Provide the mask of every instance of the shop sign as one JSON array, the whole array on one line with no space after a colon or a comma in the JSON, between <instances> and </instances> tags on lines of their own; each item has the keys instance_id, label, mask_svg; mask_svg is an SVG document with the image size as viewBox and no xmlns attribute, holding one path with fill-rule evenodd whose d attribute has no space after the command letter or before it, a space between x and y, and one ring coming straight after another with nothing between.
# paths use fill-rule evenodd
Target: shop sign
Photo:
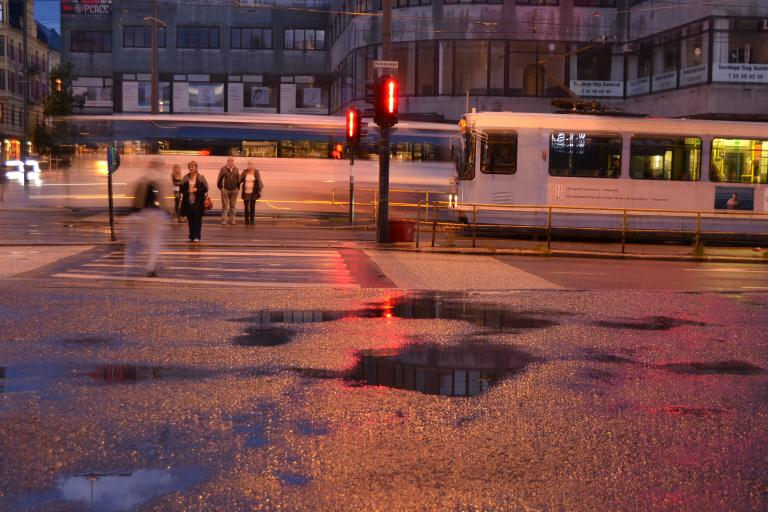
<instances>
[{"instance_id":1,"label":"shop sign","mask_svg":"<svg viewBox=\"0 0 768 512\"><path fill-rule=\"evenodd\" d=\"M681 87L691 85L707 82L708 65L698 65L691 67L681 69L679 73L680 75L679 81Z\"/></svg>"},{"instance_id":2,"label":"shop sign","mask_svg":"<svg viewBox=\"0 0 768 512\"><path fill-rule=\"evenodd\" d=\"M715 63L713 70L713 81L721 82L742 83L768 83L768 64L747 64L739 63L727 64Z\"/></svg>"},{"instance_id":3,"label":"shop sign","mask_svg":"<svg viewBox=\"0 0 768 512\"><path fill-rule=\"evenodd\" d=\"M623 81L586 81L572 80L570 83L570 88L577 96L594 97L623 97Z\"/></svg>"},{"instance_id":4,"label":"shop sign","mask_svg":"<svg viewBox=\"0 0 768 512\"><path fill-rule=\"evenodd\" d=\"M650 92L650 77L644 77L638 79L627 81L627 96L635 96L643 94L646 94Z\"/></svg>"},{"instance_id":5,"label":"shop sign","mask_svg":"<svg viewBox=\"0 0 768 512\"><path fill-rule=\"evenodd\" d=\"M112 0L61 0L61 15L111 15Z\"/></svg>"},{"instance_id":6,"label":"shop sign","mask_svg":"<svg viewBox=\"0 0 768 512\"><path fill-rule=\"evenodd\" d=\"M677 71L671 71L665 73L653 76L652 81L652 87L654 92L666 90L676 88Z\"/></svg>"}]
</instances>

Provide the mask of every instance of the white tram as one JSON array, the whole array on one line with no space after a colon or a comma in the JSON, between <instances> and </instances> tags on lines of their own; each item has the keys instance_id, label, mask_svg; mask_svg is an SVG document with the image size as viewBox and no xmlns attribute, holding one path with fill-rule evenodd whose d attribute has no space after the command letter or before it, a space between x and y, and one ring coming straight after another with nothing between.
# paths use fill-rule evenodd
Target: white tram
<instances>
[{"instance_id":1,"label":"white tram","mask_svg":"<svg viewBox=\"0 0 768 512\"><path fill-rule=\"evenodd\" d=\"M617 220L627 208L631 216L629 228L691 231L696 229L696 214L676 214L680 211L703 212L699 220L702 231L751 233L768 233L768 211L768 123L578 115L483 112L467 114L460 120L460 135L455 137L456 179L460 218L471 222L477 204L478 221L496 223L511 221L516 224L540 226L546 216L546 205L557 211L555 226L615 228ZM502 215L501 204L514 206ZM526 214L524 206L532 206Z\"/></svg>"}]
</instances>

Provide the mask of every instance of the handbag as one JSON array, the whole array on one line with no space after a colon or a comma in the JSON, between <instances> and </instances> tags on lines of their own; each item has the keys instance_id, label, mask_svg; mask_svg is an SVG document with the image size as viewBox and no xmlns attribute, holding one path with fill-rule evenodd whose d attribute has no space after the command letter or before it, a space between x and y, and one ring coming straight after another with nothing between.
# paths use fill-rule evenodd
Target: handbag
<instances>
[{"instance_id":1,"label":"handbag","mask_svg":"<svg viewBox=\"0 0 768 512\"><path fill-rule=\"evenodd\" d=\"M203 206L204 210L211 210L213 207L213 203L211 199L207 194L203 202Z\"/></svg>"}]
</instances>

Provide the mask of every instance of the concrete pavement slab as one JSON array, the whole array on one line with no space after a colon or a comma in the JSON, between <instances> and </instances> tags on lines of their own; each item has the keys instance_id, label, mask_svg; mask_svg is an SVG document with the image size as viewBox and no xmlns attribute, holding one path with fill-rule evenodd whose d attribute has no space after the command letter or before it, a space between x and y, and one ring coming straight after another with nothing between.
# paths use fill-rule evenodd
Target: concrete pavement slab
<instances>
[{"instance_id":1,"label":"concrete pavement slab","mask_svg":"<svg viewBox=\"0 0 768 512\"><path fill-rule=\"evenodd\" d=\"M369 250L365 252L398 287L419 290L427 289L436 290L498 290L521 289L558 289L558 285L529 273L506 264L490 256L461 255Z\"/></svg>"},{"instance_id":2,"label":"concrete pavement slab","mask_svg":"<svg viewBox=\"0 0 768 512\"><path fill-rule=\"evenodd\" d=\"M47 246L28 246L0 247L0 278L5 278L36 269L53 263L61 259L78 254L93 248L93 246L82 245L80 246L64 246L48 247Z\"/></svg>"}]
</instances>

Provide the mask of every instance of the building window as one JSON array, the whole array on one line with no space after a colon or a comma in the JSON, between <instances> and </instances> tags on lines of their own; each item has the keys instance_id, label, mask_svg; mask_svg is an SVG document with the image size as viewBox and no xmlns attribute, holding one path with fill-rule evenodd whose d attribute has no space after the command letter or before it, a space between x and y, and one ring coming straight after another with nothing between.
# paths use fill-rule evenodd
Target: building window
<instances>
[{"instance_id":1,"label":"building window","mask_svg":"<svg viewBox=\"0 0 768 512\"><path fill-rule=\"evenodd\" d=\"M683 181L698 181L700 172L701 138L671 137L655 137L637 136L632 138L631 145L630 176L635 179Z\"/></svg>"},{"instance_id":2,"label":"building window","mask_svg":"<svg viewBox=\"0 0 768 512\"><path fill-rule=\"evenodd\" d=\"M1 35L0 36L0 57L3 57L5 54L5 37Z\"/></svg>"},{"instance_id":3,"label":"building window","mask_svg":"<svg viewBox=\"0 0 768 512\"><path fill-rule=\"evenodd\" d=\"M456 41L454 63L456 69L461 71L455 75L455 86L454 93L464 95L467 91L471 94L480 94L485 95L488 91L488 41Z\"/></svg>"},{"instance_id":4,"label":"building window","mask_svg":"<svg viewBox=\"0 0 768 512\"><path fill-rule=\"evenodd\" d=\"M224 84L220 83L189 83L189 108L223 108L224 104Z\"/></svg>"},{"instance_id":5,"label":"building window","mask_svg":"<svg viewBox=\"0 0 768 512\"><path fill-rule=\"evenodd\" d=\"M559 6L559 0L516 0L516 5L532 5L553 6Z\"/></svg>"},{"instance_id":6,"label":"building window","mask_svg":"<svg viewBox=\"0 0 768 512\"><path fill-rule=\"evenodd\" d=\"M219 27L185 27L181 26L177 28L177 47L191 49L218 49L220 46L219 31Z\"/></svg>"},{"instance_id":7,"label":"building window","mask_svg":"<svg viewBox=\"0 0 768 512\"><path fill-rule=\"evenodd\" d=\"M151 38L152 28L149 26L123 26L123 47L128 48L151 48ZM157 26L158 46L160 48L166 48L166 31L165 27Z\"/></svg>"},{"instance_id":8,"label":"building window","mask_svg":"<svg viewBox=\"0 0 768 512\"><path fill-rule=\"evenodd\" d=\"M284 35L284 49L289 50L325 50L325 30L305 29L286 29Z\"/></svg>"},{"instance_id":9,"label":"building window","mask_svg":"<svg viewBox=\"0 0 768 512\"><path fill-rule=\"evenodd\" d=\"M159 112L170 112L170 97L171 95L169 82L158 82L158 106ZM138 101L137 106L142 108L151 109L151 82L142 81L138 83Z\"/></svg>"},{"instance_id":10,"label":"building window","mask_svg":"<svg viewBox=\"0 0 768 512\"><path fill-rule=\"evenodd\" d=\"M417 43L417 65L416 69L417 77L417 94L422 95L429 96L437 94L436 79L436 59L435 42L430 41L428 42L421 42Z\"/></svg>"},{"instance_id":11,"label":"building window","mask_svg":"<svg viewBox=\"0 0 768 512\"><path fill-rule=\"evenodd\" d=\"M415 6L424 5L431 5L431 0L396 0L396 4L392 7L398 7L398 8ZM443 3L456 3L455 1L447 0ZM501 3L500 1L497 3Z\"/></svg>"},{"instance_id":12,"label":"building window","mask_svg":"<svg viewBox=\"0 0 768 512\"><path fill-rule=\"evenodd\" d=\"M574 0L574 6L577 7L616 7L616 0Z\"/></svg>"},{"instance_id":13,"label":"building window","mask_svg":"<svg viewBox=\"0 0 768 512\"><path fill-rule=\"evenodd\" d=\"M0 23L2 23L5 21L4 12L4 4L0 3Z\"/></svg>"},{"instance_id":14,"label":"building window","mask_svg":"<svg viewBox=\"0 0 768 512\"><path fill-rule=\"evenodd\" d=\"M107 53L112 51L112 33L107 31L71 31L71 52L96 53ZM18 52L20 58L22 52Z\"/></svg>"},{"instance_id":15,"label":"building window","mask_svg":"<svg viewBox=\"0 0 768 512\"><path fill-rule=\"evenodd\" d=\"M610 46L595 48L582 52L577 55L577 80L600 81L609 81L611 78L611 65L612 55Z\"/></svg>"},{"instance_id":16,"label":"building window","mask_svg":"<svg viewBox=\"0 0 768 512\"><path fill-rule=\"evenodd\" d=\"M0 70L0 90L5 90L6 88L6 75L5 70Z\"/></svg>"},{"instance_id":17,"label":"building window","mask_svg":"<svg viewBox=\"0 0 768 512\"><path fill-rule=\"evenodd\" d=\"M272 49L272 30L260 28L232 28L230 35L230 47L233 49Z\"/></svg>"},{"instance_id":18,"label":"building window","mask_svg":"<svg viewBox=\"0 0 768 512\"><path fill-rule=\"evenodd\" d=\"M620 135L602 135L586 133L562 132L551 132L549 174L553 176L582 177L609 178L618 178L620 174L622 141Z\"/></svg>"}]
</instances>

